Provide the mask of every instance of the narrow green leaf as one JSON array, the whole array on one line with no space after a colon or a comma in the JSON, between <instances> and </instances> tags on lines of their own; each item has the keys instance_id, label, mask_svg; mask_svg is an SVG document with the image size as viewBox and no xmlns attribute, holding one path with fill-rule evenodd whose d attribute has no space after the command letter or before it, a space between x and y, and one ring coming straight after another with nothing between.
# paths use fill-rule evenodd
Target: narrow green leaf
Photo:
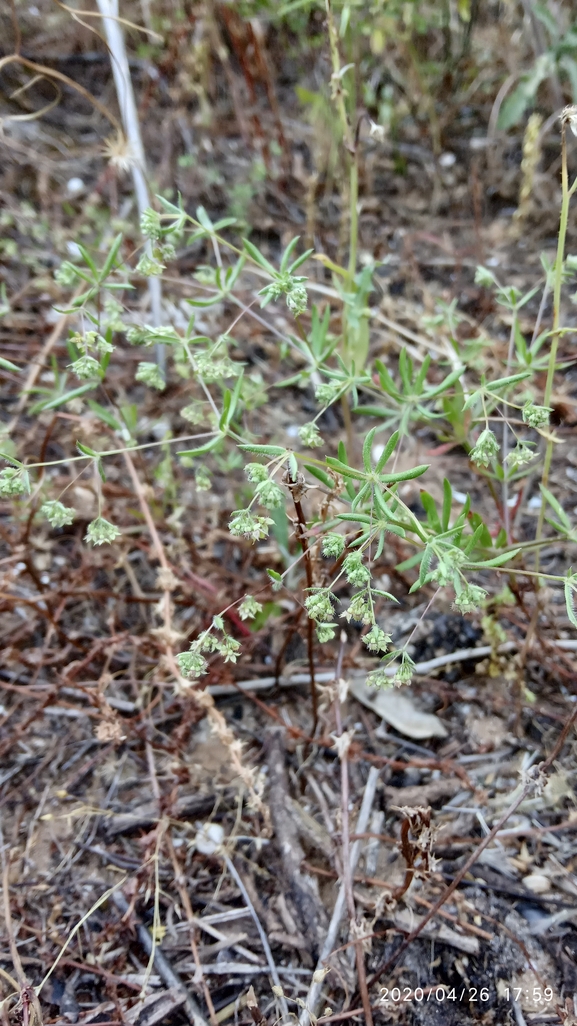
<instances>
[{"instance_id":1,"label":"narrow green leaf","mask_svg":"<svg viewBox=\"0 0 577 1026\"><path fill-rule=\"evenodd\" d=\"M288 269L290 274L294 274L295 271L314 253L314 249L308 249L292 263Z\"/></svg>"},{"instance_id":2,"label":"narrow green leaf","mask_svg":"<svg viewBox=\"0 0 577 1026\"><path fill-rule=\"evenodd\" d=\"M292 481L296 481L298 472L298 462L295 453L291 452L288 458L288 466Z\"/></svg>"},{"instance_id":3,"label":"narrow green leaf","mask_svg":"<svg viewBox=\"0 0 577 1026\"><path fill-rule=\"evenodd\" d=\"M363 523L369 525L374 522L370 515L360 513L356 514L350 513L343 514L337 514L337 518L344 521L358 523Z\"/></svg>"},{"instance_id":4,"label":"narrow green leaf","mask_svg":"<svg viewBox=\"0 0 577 1026\"><path fill-rule=\"evenodd\" d=\"M334 481L332 481L326 473L319 468L313 467L315 466L305 464L305 469L328 488L333 491L334 485Z\"/></svg>"},{"instance_id":5,"label":"narrow green leaf","mask_svg":"<svg viewBox=\"0 0 577 1026\"><path fill-rule=\"evenodd\" d=\"M575 585L577 582L575 575L571 578L566 578L564 588L564 592L568 617L573 626L577 628L577 616L575 610L575 603L576 589Z\"/></svg>"},{"instance_id":6,"label":"narrow green leaf","mask_svg":"<svg viewBox=\"0 0 577 1026\"><path fill-rule=\"evenodd\" d=\"M83 455L96 459L100 459L100 454L94 450L89 447L84 445L78 441L76 441L76 446L79 452Z\"/></svg>"},{"instance_id":7,"label":"narrow green leaf","mask_svg":"<svg viewBox=\"0 0 577 1026\"><path fill-rule=\"evenodd\" d=\"M283 273L287 271L290 257L299 240L300 236L295 236L289 243L285 249L281 259L280 268L280 272Z\"/></svg>"},{"instance_id":8,"label":"narrow green leaf","mask_svg":"<svg viewBox=\"0 0 577 1026\"><path fill-rule=\"evenodd\" d=\"M85 383L85 384L63 394L46 401L42 401L30 408L29 412L34 413L57 408L65 404L71 400L85 394L85 393L94 389L98 385L97 381Z\"/></svg>"},{"instance_id":9,"label":"narrow green leaf","mask_svg":"<svg viewBox=\"0 0 577 1026\"><path fill-rule=\"evenodd\" d=\"M434 499L429 493L422 489L421 488L420 496L421 502L426 513L428 522L431 528L440 534L443 530Z\"/></svg>"},{"instance_id":10,"label":"narrow green leaf","mask_svg":"<svg viewBox=\"0 0 577 1026\"><path fill-rule=\"evenodd\" d=\"M281 456L287 453L287 449L283 447L271 445L245 444L241 444L237 447L243 451L258 454L260 454L272 457Z\"/></svg>"},{"instance_id":11,"label":"narrow green leaf","mask_svg":"<svg viewBox=\"0 0 577 1026\"><path fill-rule=\"evenodd\" d=\"M243 237L242 242L247 253L253 260L256 263L274 277L276 277L277 273L274 267L260 252L255 245Z\"/></svg>"},{"instance_id":12,"label":"narrow green leaf","mask_svg":"<svg viewBox=\"0 0 577 1026\"><path fill-rule=\"evenodd\" d=\"M404 472L395 473L397 474L382 475L381 479L384 483L389 484L415 479L423 474L428 470L430 465L420 465Z\"/></svg>"},{"instance_id":13,"label":"narrow green leaf","mask_svg":"<svg viewBox=\"0 0 577 1026\"><path fill-rule=\"evenodd\" d=\"M420 567L418 584L421 588L424 584L429 570L433 555L432 549L427 545L423 554Z\"/></svg>"},{"instance_id":14,"label":"narrow green leaf","mask_svg":"<svg viewBox=\"0 0 577 1026\"><path fill-rule=\"evenodd\" d=\"M0 357L0 368L8 371L16 373L20 373L21 368L18 367L5 358Z\"/></svg>"},{"instance_id":15,"label":"narrow green leaf","mask_svg":"<svg viewBox=\"0 0 577 1026\"><path fill-rule=\"evenodd\" d=\"M365 471L370 474L371 468L371 455L372 447L376 431L376 428L372 428L367 434L363 444L362 454Z\"/></svg>"},{"instance_id":16,"label":"narrow green leaf","mask_svg":"<svg viewBox=\"0 0 577 1026\"><path fill-rule=\"evenodd\" d=\"M195 457L206 453L214 449L224 436L220 433L205 444L195 449L181 451L177 451L177 455L188 457Z\"/></svg>"},{"instance_id":17,"label":"narrow green leaf","mask_svg":"<svg viewBox=\"0 0 577 1026\"><path fill-rule=\"evenodd\" d=\"M94 400L88 400L88 404L90 408L97 416L97 417L114 430L121 430L121 426L119 422L109 411Z\"/></svg>"},{"instance_id":18,"label":"narrow green leaf","mask_svg":"<svg viewBox=\"0 0 577 1026\"><path fill-rule=\"evenodd\" d=\"M79 252L81 253L83 259L89 268L93 275L96 280L98 277L98 270L95 264L87 250L83 245L77 243Z\"/></svg>"},{"instance_id":19,"label":"narrow green leaf","mask_svg":"<svg viewBox=\"0 0 577 1026\"><path fill-rule=\"evenodd\" d=\"M482 397L483 393L483 389L479 389L472 392L466 400L463 405L462 409L465 411L471 409Z\"/></svg>"},{"instance_id":20,"label":"narrow green leaf","mask_svg":"<svg viewBox=\"0 0 577 1026\"><path fill-rule=\"evenodd\" d=\"M429 400L444 392L454 385L462 376L465 371L465 367L458 367L453 370L440 384L431 389L428 389L425 394L426 399Z\"/></svg>"},{"instance_id":21,"label":"narrow green leaf","mask_svg":"<svg viewBox=\"0 0 577 1026\"><path fill-rule=\"evenodd\" d=\"M390 458L398 443L400 435L400 431L395 431L388 440L375 468L375 473L380 473Z\"/></svg>"},{"instance_id":22,"label":"narrow green leaf","mask_svg":"<svg viewBox=\"0 0 577 1026\"><path fill-rule=\"evenodd\" d=\"M371 588L371 593L389 599L399 605L399 600L395 596L388 592L379 589Z\"/></svg>"},{"instance_id":23,"label":"narrow green leaf","mask_svg":"<svg viewBox=\"0 0 577 1026\"><path fill-rule=\"evenodd\" d=\"M443 530L446 531L449 526L450 517L452 506L452 487L448 479L444 477L443 484L443 502L441 519L442 521Z\"/></svg>"},{"instance_id":24,"label":"narrow green leaf","mask_svg":"<svg viewBox=\"0 0 577 1026\"><path fill-rule=\"evenodd\" d=\"M116 260L123 237L121 233L115 237L104 264L99 274L99 278L100 282L103 282L111 271Z\"/></svg>"},{"instance_id":25,"label":"narrow green leaf","mask_svg":"<svg viewBox=\"0 0 577 1026\"><path fill-rule=\"evenodd\" d=\"M544 486L540 484L540 489L542 494L568 532L570 532L572 528L571 522L567 514L555 496Z\"/></svg>"},{"instance_id":26,"label":"narrow green leaf","mask_svg":"<svg viewBox=\"0 0 577 1026\"><path fill-rule=\"evenodd\" d=\"M326 457L326 462L328 466L338 472L342 476L359 480L364 479L366 475L362 472L349 467L339 460L332 457Z\"/></svg>"},{"instance_id":27,"label":"narrow green leaf","mask_svg":"<svg viewBox=\"0 0 577 1026\"><path fill-rule=\"evenodd\" d=\"M511 561L522 551L519 547L518 549L503 553L489 560L483 561L476 561L470 565L479 568L488 568L501 566Z\"/></svg>"},{"instance_id":28,"label":"narrow green leaf","mask_svg":"<svg viewBox=\"0 0 577 1026\"><path fill-rule=\"evenodd\" d=\"M401 398L400 394L388 370L380 360L376 360L375 365L379 375L380 384L384 391L392 397L398 400Z\"/></svg>"},{"instance_id":29,"label":"narrow green leaf","mask_svg":"<svg viewBox=\"0 0 577 1026\"><path fill-rule=\"evenodd\" d=\"M21 469L24 465L13 457L2 451L0 451L0 458L5 460L14 466Z\"/></svg>"},{"instance_id":30,"label":"narrow green leaf","mask_svg":"<svg viewBox=\"0 0 577 1026\"><path fill-rule=\"evenodd\" d=\"M501 389L526 379L532 376L532 371L525 371L490 382L490 390L493 391Z\"/></svg>"},{"instance_id":31,"label":"narrow green leaf","mask_svg":"<svg viewBox=\"0 0 577 1026\"><path fill-rule=\"evenodd\" d=\"M422 557L422 552L418 551L408 558L395 566L395 570L402 572L411 569L415 566L421 561Z\"/></svg>"}]
</instances>

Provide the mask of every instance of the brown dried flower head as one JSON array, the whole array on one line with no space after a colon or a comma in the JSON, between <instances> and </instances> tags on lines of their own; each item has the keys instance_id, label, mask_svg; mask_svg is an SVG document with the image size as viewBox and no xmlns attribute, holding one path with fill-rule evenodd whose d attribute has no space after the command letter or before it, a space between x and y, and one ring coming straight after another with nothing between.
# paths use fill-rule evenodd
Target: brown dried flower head
<instances>
[{"instance_id":1,"label":"brown dried flower head","mask_svg":"<svg viewBox=\"0 0 577 1026\"><path fill-rule=\"evenodd\" d=\"M561 114L561 121L564 126L569 126L573 134L577 136L577 105L568 105L563 110Z\"/></svg>"}]
</instances>

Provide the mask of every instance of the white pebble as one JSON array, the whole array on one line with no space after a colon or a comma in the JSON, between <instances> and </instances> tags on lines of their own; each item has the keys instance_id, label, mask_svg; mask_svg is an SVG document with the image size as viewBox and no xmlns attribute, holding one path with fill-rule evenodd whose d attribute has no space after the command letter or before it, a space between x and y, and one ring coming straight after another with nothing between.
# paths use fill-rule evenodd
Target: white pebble
<instances>
[{"instance_id":1,"label":"white pebble","mask_svg":"<svg viewBox=\"0 0 577 1026\"><path fill-rule=\"evenodd\" d=\"M551 890L551 880L543 874L535 872L523 878L523 883L527 889L537 894L542 894Z\"/></svg>"},{"instance_id":2,"label":"white pebble","mask_svg":"<svg viewBox=\"0 0 577 1026\"><path fill-rule=\"evenodd\" d=\"M439 160L439 165L444 168L449 168L453 166L456 162L456 156L453 152L445 151L440 155Z\"/></svg>"},{"instance_id":3,"label":"white pebble","mask_svg":"<svg viewBox=\"0 0 577 1026\"><path fill-rule=\"evenodd\" d=\"M67 190L70 195L75 194L81 192L85 187L85 183L81 178L77 177L72 177L67 183Z\"/></svg>"}]
</instances>

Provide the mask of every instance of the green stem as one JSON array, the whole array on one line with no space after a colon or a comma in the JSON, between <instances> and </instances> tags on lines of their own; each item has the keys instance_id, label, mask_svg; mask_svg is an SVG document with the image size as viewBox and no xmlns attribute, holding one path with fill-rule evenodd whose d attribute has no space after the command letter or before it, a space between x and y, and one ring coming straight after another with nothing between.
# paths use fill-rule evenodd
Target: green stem
<instances>
[{"instance_id":1,"label":"green stem","mask_svg":"<svg viewBox=\"0 0 577 1026\"><path fill-rule=\"evenodd\" d=\"M352 287L356 270L358 241L358 163L356 151L351 157L350 167L349 190L350 228L349 256L348 271L350 283L350 287Z\"/></svg>"},{"instance_id":2,"label":"green stem","mask_svg":"<svg viewBox=\"0 0 577 1026\"><path fill-rule=\"evenodd\" d=\"M566 126L563 120L561 129L562 135L561 147L562 153L562 204L561 208L557 250L554 272L553 303L553 322L551 344L543 403L545 407L549 407L553 388L560 334L560 316L564 258L570 201L577 185L577 178L570 189L568 180ZM541 482L543 487L547 487L552 459L554 439L548 436ZM541 540L545 515L545 502L541 503L536 532L536 541ZM539 553L536 552L535 569L539 570Z\"/></svg>"}]
</instances>

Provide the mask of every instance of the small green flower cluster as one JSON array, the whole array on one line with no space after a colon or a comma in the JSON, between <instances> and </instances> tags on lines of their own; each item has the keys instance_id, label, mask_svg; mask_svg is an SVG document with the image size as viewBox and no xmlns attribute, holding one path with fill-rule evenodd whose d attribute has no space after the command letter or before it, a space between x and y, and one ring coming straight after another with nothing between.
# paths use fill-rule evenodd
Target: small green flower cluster
<instances>
[{"instance_id":1,"label":"small green flower cluster","mask_svg":"<svg viewBox=\"0 0 577 1026\"><path fill-rule=\"evenodd\" d=\"M160 258L164 260L170 260L174 258L175 254L175 249L173 243L165 241L164 237L166 233L172 231L172 225L168 228L163 229L160 215L153 208L148 208L141 214L140 225L141 231L144 237L148 239L152 244L152 250L154 258ZM137 269L145 273L141 266L144 258L142 258Z\"/></svg>"},{"instance_id":2,"label":"small green flower cluster","mask_svg":"<svg viewBox=\"0 0 577 1026\"><path fill-rule=\"evenodd\" d=\"M394 674L388 672L390 661L369 674L367 678L367 686L374 687L382 690L389 689L395 686L399 687L410 683L413 675L415 663L404 649L401 653L401 663L397 667Z\"/></svg>"},{"instance_id":3,"label":"small green flower cluster","mask_svg":"<svg viewBox=\"0 0 577 1026\"><path fill-rule=\"evenodd\" d=\"M257 463L249 463L245 465L244 470L249 482L259 484L268 480L268 473L267 469L264 465Z\"/></svg>"},{"instance_id":4,"label":"small green flower cluster","mask_svg":"<svg viewBox=\"0 0 577 1026\"><path fill-rule=\"evenodd\" d=\"M77 267L69 261L64 261L56 271L54 276L57 283L65 287L70 287L74 285L79 277L79 271Z\"/></svg>"},{"instance_id":5,"label":"small green flower cluster","mask_svg":"<svg viewBox=\"0 0 577 1026\"><path fill-rule=\"evenodd\" d=\"M258 613L262 612L263 606L251 595L244 596L244 598L238 608L239 615L241 620L254 619Z\"/></svg>"},{"instance_id":6,"label":"small green flower cluster","mask_svg":"<svg viewBox=\"0 0 577 1026\"><path fill-rule=\"evenodd\" d=\"M430 573L430 578L441 586L446 586L454 583L459 575L459 570L466 561L467 557L463 551L455 546L445 546L438 554L438 562L436 568Z\"/></svg>"},{"instance_id":7,"label":"small green flower cluster","mask_svg":"<svg viewBox=\"0 0 577 1026\"><path fill-rule=\"evenodd\" d=\"M151 241L156 241L161 238L163 233L160 215L152 208L148 207L143 212L140 219L140 228L143 235Z\"/></svg>"},{"instance_id":8,"label":"small green flower cluster","mask_svg":"<svg viewBox=\"0 0 577 1026\"><path fill-rule=\"evenodd\" d=\"M208 470L204 465L200 465L195 472L195 486L198 491L207 491L211 490L212 484L210 475Z\"/></svg>"},{"instance_id":9,"label":"small green flower cluster","mask_svg":"<svg viewBox=\"0 0 577 1026\"><path fill-rule=\"evenodd\" d=\"M207 404L198 400L194 400L180 411L180 416L193 425L205 425L208 419Z\"/></svg>"},{"instance_id":10,"label":"small green flower cluster","mask_svg":"<svg viewBox=\"0 0 577 1026\"><path fill-rule=\"evenodd\" d=\"M136 272L146 277L160 276L165 268L164 264L147 254L143 254L140 258L136 267Z\"/></svg>"},{"instance_id":11,"label":"small green flower cluster","mask_svg":"<svg viewBox=\"0 0 577 1026\"><path fill-rule=\"evenodd\" d=\"M163 374L157 364L152 362L143 361L138 364L135 376L135 380L161 391L165 390L166 384Z\"/></svg>"},{"instance_id":12,"label":"small green flower cluster","mask_svg":"<svg viewBox=\"0 0 577 1026\"><path fill-rule=\"evenodd\" d=\"M303 283L308 279L305 277L292 275L288 271L277 275L273 281L258 293L263 296L262 307L270 301L274 301L285 295L288 308L295 317L299 316L306 310L308 299L306 288Z\"/></svg>"},{"instance_id":13,"label":"small green flower cluster","mask_svg":"<svg viewBox=\"0 0 577 1026\"><path fill-rule=\"evenodd\" d=\"M330 532L325 534L322 540L321 547L323 557L338 559L342 554L345 548L345 540L343 536L334 532Z\"/></svg>"},{"instance_id":14,"label":"small green flower cluster","mask_svg":"<svg viewBox=\"0 0 577 1026\"><path fill-rule=\"evenodd\" d=\"M269 531L269 526L275 522L270 517L257 516L253 514L247 509L241 509L233 512L229 525L229 530L232 535L238 537L245 537L253 541L257 541L268 537Z\"/></svg>"},{"instance_id":15,"label":"small green flower cluster","mask_svg":"<svg viewBox=\"0 0 577 1026\"><path fill-rule=\"evenodd\" d=\"M180 669L184 676L191 680L195 679L206 674L208 667L207 661L203 654L219 653L223 658L225 662L232 662L236 663L241 646L239 642L224 631L224 623L221 616L214 616L212 627L205 631L192 643L188 651L177 655L176 659ZM220 636L216 636L211 629L220 631Z\"/></svg>"},{"instance_id":16,"label":"small green flower cluster","mask_svg":"<svg viewBox=\"0 0 577 1026\"><path fill-rule=\"evenodd\" d=\"M208 352L199 351L195 351L193 357L195 368L197 372L207 384L233 377L238 377L242 370L242 364L233 361L227 356L223 356L217 359Z\"/></svg>"},{"instance_id":17,"label":"small green flower cluster","mask_svg":"<svg viewBox=\"0 0 577 1026\"><path fill-rule=\"evenodd\" d=\"M304 604L308 614L311 619L315 620L318 639L322 644L331 640L335 637L337 625L331 621L334 614L332 602L334 597L329 588L314 588L306 599Z\"/></svg>"},{"instance_id":18,"label":"small green flower cluster","mask_svg":"<svg viewBox=\"0 0 577 1026\"><path fill-rule=\"evenodd\" d=\"M85 537L86 542L95 546L110 543L121 535L120 529L104 518L99 516L88 525L87 531Z\"/></svg>"},{"instance_id":19,"label":"small green flower cluster","mask_svg":"<svg viewBox=\"0 0 577 1026\"><path fill-rule=\"evenodd\" d=\"M475 445L469 454L470 460L478 466L488 467L498 454L500 447L494 432L486 427L480 434Z\"/></svg>"},{"instance_id":20,"label":"small green flower cluster","mask_svg":"<svg viewBox=\"0 0 577 1026\"><path fill-rule=\"evenodd\" d=\"M466 583L463 586L460 582L456 584L455 591L456 592L454 604L455 608L462 614L477 611L482 605L487 596L487 592L482 588L474 584Z\"/></svg>"},{"instance_id":21,"label":"small green flower cluster","mask_svg":"<svg viewBox=\"0 0 577 1026\"><path fill-rule=\"evenodd\" d=\"M550 415L552 411L551 408L537 405L530 400L527 400L523 407L522 413L523 421L531 427L537 429L543 429L549 425Z\"/></svg>"},{"instance_id":22,"label":"small green flower cluster","mask_svg":"<svg viewBox=\"0 0 577 1026\"><path fill-rule=\"evenodd\" d=\"M362 553L358 551L353 551L346 556L343 562L343 569L348 583L356 587L361 587L367 583L371 577L370 569L364 565L362 561Z\"/></svg>"},{"instance_id":23,"label":"small green flower cluster","mask_svg":"<svg viewBox=\"0 0 577 1026\"><path fill-rule=\"evenodd\" d=\"M40 509L40 513L45 517L52 526L58 528L71 525L75 517L75 509L67 507L59 501L53 500L49 500L44 502Z\"/></svg>"},{"instance_id":24,"label":"small green flower cluster","mask_svg":"<svg viewBox=\"0 0 577 1026\"><path fill-rule=\"evenodd\" d=\"M314 421L302 425L299 429L299 436L305 447L314 448L323 445L323 440Z\"/></svg>"},{"instance_id":25,"label":"small green flower cluster","mask_svg":"<svg viewBox=\"0 0 577 1026\"><path fill-rule=\"evenodd\" d=\"M334 402L338 395L341 387L336 383L325 382L317 386L315 390L315 399L324 406L327 406Z\"/></svg>"},{"instance_id":26,"label":"small green flower cluster","mask_svg":"<svg viewBox=\"0 0 577 1026\"><path fill-rule=\"evenodd\" d=\"M83 333L76 333L71 336L70 342L83 354L69 365L71 370L82 380L90 380L99 376L103 373L100 361L93 356L92 352L102 355L113 353L115 347L99 333L94 331L88 331Z\"/></svg>"},{"instance_id":27,"label":"small green flower cluster","mask_svg":"<svg viewBox=\"0 0 577 1026\"><path fill-rule=\"evenodd\" d=\"M159 343L172 345L180 343L182 341L180 336L174 327L170 326L161 326L155 327L148 325L142 326L132 326L126 332L126 337L130 344L141 345L148 347Z\"/></svg>"},{"instance_id":28,"label":"small green flower cluster","mask_svg":"<svg viewBox=\"0 0 577 1026\"><path fill-rule=\"evenodd\" d=\"M285 497L281 488L272 480L267 478L267 479L258 483L255 489L255 496L260 504L268 509L280 508L284 507L285 501Z\"/></svg>"},{"instance_id":29,"label":"small green flower cluster","mask_svg":"<svg viewBox=\"0 0 577 1026\"><path fill-rule=\"evenodd\" d=\"M381 629L377 624L373 624L370 630L362 639L369 651L374 653L385 652L391 642L391 636Z\"/></svg>"},{"instance_id":30,"label":"small green flower cluster","mask_svg":"<svg viewBox=\"0 0 577 1026\"><path fill-rule=\"evenodd\" d=\"M518 441L514 449L508 453L505 461L508 467L513 471L530 462L535 456L535 452L529 447L535 443L527 443L523 441Z\"/></svg>"},{"instance_id":31,"label":"small green flower cluster","mask_svg":"<svg viewBox=\"0 0 577 1026\"><path fill-rule=\"evenodd\" d=\"M13 467L7 467L0 471L0 498L14 497L29 492L29 488L27 476L23 470Z\"/></svg>"}]
</instances>

